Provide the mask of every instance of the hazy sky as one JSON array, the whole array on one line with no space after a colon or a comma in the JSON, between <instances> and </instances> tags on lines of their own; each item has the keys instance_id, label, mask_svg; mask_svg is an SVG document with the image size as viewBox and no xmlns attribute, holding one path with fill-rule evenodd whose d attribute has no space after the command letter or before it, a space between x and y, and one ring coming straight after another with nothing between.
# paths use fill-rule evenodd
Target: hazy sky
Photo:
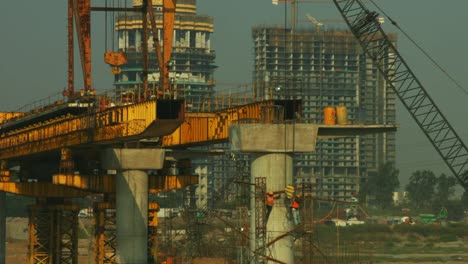
<instances>
[{"instance_id":1,"label":"hazy sky","mask_svg":"<svg viewBox=\"0 0 468 264\"><path fill-rule=\"evenodd\" d=\"M0 20L0 60L1 100L0 111L12 111L27 103L59 93L67 84L67 0L55 0L53 1L6 1L2 4ZM468 36L466 28L466 10L468 10L468 0L373 0L391 17L464 87L468 87L468 54L467 50ZM234 87L251 82L253 59L251 29L253 25L270 24L285 25L285 8L283 3L277 6L271 4L271 0L198 0L198 13L213 16L215 23L215 32L212 39L212 45L217 55L216 63L219 67L215 76L218 82L224 87L228 85ZM418 78L452 125L465 142L468 142L468 124L466 120L468 96L454 85L441 73L400 33L388 23L384 23L385 32L398 32L398 49ZM397 133L397 167L401 169L400 178L404 184L412 171L424 169L430 169L438 173L444 172L449 173L447 167L401 104L397 104L397 119L400 127ZM99 91L111 89L112 77L108 68L103 62L103 52L111 47L109 40L107 49L104 44L105 19L102 13L93 14L93 87ZM345 27L343 23L335 22L341 17L331 0L327 3L313 3L309 1L301 3L298 18L300 27L313 27L313 24L307 21L305 14L309 14L325 24L325 27ZM81 86L80 68L77 64L76 71L77 87ZM103 6L104 0L94 0L93 6ZM289 24L289 5L286 18ZM375 10L374 6L368 5L369 9Z\"/></svg>"}]
</instances>

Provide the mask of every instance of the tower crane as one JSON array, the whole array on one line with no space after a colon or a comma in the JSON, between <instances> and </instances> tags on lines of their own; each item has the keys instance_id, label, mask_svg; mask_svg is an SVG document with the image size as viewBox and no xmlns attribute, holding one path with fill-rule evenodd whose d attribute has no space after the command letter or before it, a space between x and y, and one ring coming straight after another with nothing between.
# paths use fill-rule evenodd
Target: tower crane
<instances>
[{"instance_id":1,"label":"tower crane","mask_svg":"<svg viewBox=\"0 0 468 264\"><path fill-rule=\"evenodd\" d=\"M155 49L157 57L159 70L160 74L160 85L165 93L169 92L169 63L171 58L172 50L172 43L175 19L176 0L162 0L163 7L162 11L163 15L163 51L161 48L158 36L157 28L155 22L155 18L153 8L153 0L148 0L148 4L151 26L154 49Z\"/></svg>"},{"instance_id":2,"label":"tower crane","mask_svg":"<svg viewBox=\"0 0 468 264\"><path fill-rule=\"evenodd\" d=\"M306 14L306 16L309 20L310 21L314 24L315 24L317 32L320 32L320 30L323 25L324 24L320 22L312 16L310 14Z\"/></svg>"},{"instance_id":3,"label":"tower crane","mask_svg":"<svg viewBox=\"0 0 468 264\"><path fill-rule=\"evenodd\" d=\"M167 93L169 89L169 61L171 60L173 32L175 17L176 0L166 0L158 1L162 3L163 29L163 49L161 46L158 37L153 8L153 0L146 0L141 2L141 7L91 7L91 0L69 0L68 9L68 87L64 94L71 99L75 99L74 82L74 35L73 26L76 26L84 83L84 88L81 93L87 95L94 95L96 92L91 86L92 81L91 76L91 11L121 11L126 12L130 11L142 13L144 19L142 19L144 39L148 39L147 35L148 29L148 21L150 19L154 47L157 56L160 75L160 86L162 86L163 91ZM117 75L120 71L117 67L127 62L126 55L122 53L106 52L105 57L106 63L114 66L113 73ZM148 88L148 51L147 42L145 41L142 46L143 74L143 84L146 97Z\"/></svg>"},{"instance_id":4,"label":"tower crane","mask_svg":"<svg viewBox=\"0 0 468 264\"><path fill-rule=\"evenodd\" d=\"M371 57L376 67L382 74L388 83L395 91L400 100L421 129L457 179L464 189L468 189L468 173L464 173L468 168L468 149L465 144L439 109L422 84L417 78L381 27L382 20L378 18L378 13L370 10L364 5L362 0L332 0L344 19L351 31L357 39L366 54Z\"/></svg>"}]
</instances>

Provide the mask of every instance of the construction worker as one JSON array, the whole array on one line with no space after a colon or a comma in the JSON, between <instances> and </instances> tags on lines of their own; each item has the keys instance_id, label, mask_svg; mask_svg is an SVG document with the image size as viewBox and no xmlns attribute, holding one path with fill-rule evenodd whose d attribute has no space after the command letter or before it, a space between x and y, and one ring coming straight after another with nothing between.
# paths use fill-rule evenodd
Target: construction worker
<instances>
[{"instance_id":1,"label":"construction worker","mask_svg":"<svg viewBox=\"0 0 468 264\"><path fill-rule=\"evenodd\" d=\"M270 214L272 210L274 205L274 201L275 197L274 196L274 192L269 191L266 195L266 202L265 200L266 208L266 222L268 221L269 217Z\"/></svg>"},{"instance_id":2,"label":"construction worker","mask_svg":"<svg viewBox=\"0 0 468 264\"><path fill-rule=\"evenodd\" d=\"M300 219L300 205L302 202L302 196L299 194L298 194L292 199L291 204L291 210L293 221L294 224L296 225L300 224L301 220Z\"/></svg>"}]
</instances>

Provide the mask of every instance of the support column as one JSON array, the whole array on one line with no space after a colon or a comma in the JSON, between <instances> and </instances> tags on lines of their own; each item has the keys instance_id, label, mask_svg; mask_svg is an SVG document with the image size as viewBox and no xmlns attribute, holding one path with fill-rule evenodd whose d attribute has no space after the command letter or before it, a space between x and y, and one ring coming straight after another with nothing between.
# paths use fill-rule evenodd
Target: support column
<instances>
[{"instance_id":1,"label":"support column","mask_svg":"<svg viewBox=\"0 0 468 264\"><path fill-rule=\"evenodd\" d=\"M164 150L160 149L108 149L103 152L102 161L104 169L109 170L116 170L116 210L117 232L117 262L124 264L140 264L147 263L148 219L148 176L146 172L148 170L162 169L164 161Z\"/></svg>"},{"instance_id":2,"label":"support column","mask_svg":"<svg viewBox=\"0 0 468 264\"><path fill-rule=\"evenodd\" d=\"M254 185L257 178L266 177L266 191L278 191L283 190L289 184L293 184L293 159L291 154L281 153L270 153L268 154L254 154L251 166L251 180ZM266 242L275 240L294 229L291 219L289 209L290 201L283 193L279 198L277 198L273 209L266 224L267 236ZM294 263L294 249L293 251L294 242L293 237L288 235L278 240L268 247L268 256L286 263ZM253 212L250 217L255 219ZM264 195L263 202L265 201L265 193Z\"/></svg>"},{"instance_id":3,"label":"support column","mask_svg":"<svg viewBox=\"0 0 468 264\"><path fill-rule=\"evenodd\" d=\"M266 177L266 191L279 191L284 190L286 186L293 183L293 153L309 153L314 151L319 126L310 124L240 124L229 127L229 135L232 151L239 151L245 153L253 153L253 160L251 166L251 190L255 191L256 178ZM256 217L255 204L259 199L251 199L250 240L250 245L252 263L273 263L279 261L283 263L294 264L294 242L291 234L294 229L289 212L289 201L283 193L277 200L266 224L267 237L265 245L267 256L261 257L263 251L257 242L255 221Z\"/></svg>"},{"instance_id":4,"label":"support column","mask_svg":"<svg viewBox=\"0 0 468 264\"><path fill-rule=\"evenodd\" d=\"M147 243L148 203L148 176L145 171L137 170L125 170L116 174L116 211L117 231L117 261L127 264L141 264L147 262Z\"/></svg>"}]
</instances>

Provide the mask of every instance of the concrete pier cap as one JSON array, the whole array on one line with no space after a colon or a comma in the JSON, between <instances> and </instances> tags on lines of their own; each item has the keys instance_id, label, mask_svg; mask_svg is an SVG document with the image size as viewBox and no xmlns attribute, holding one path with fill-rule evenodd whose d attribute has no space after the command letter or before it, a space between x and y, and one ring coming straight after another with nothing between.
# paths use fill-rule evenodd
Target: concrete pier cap
<instances>
[{"instance_id":1,"label":"concrete pier cap","mask_svg":"<svg viewBox=\"0 0 468 264\"><path fill-rule=\"evenodd\" d=\"M162 169L164 164L165 154L165 149L136 149L114 148L110 148L104 150L102 154L102 165L103 169L128 170L141 170L158 169Z\"/></svg>"},{"instance_id":2,"label":"concrete pier cap","mask_svg":"<svg viewBox=\"0 0 468 264\"><path fill-rule=\"evenodd\" d=\"M315 150L319 126L315 124L241 124L229 126L229 137L232 151L237 151L247 153L287 153L314 152Z\"/></svg>"}]
</instances>

